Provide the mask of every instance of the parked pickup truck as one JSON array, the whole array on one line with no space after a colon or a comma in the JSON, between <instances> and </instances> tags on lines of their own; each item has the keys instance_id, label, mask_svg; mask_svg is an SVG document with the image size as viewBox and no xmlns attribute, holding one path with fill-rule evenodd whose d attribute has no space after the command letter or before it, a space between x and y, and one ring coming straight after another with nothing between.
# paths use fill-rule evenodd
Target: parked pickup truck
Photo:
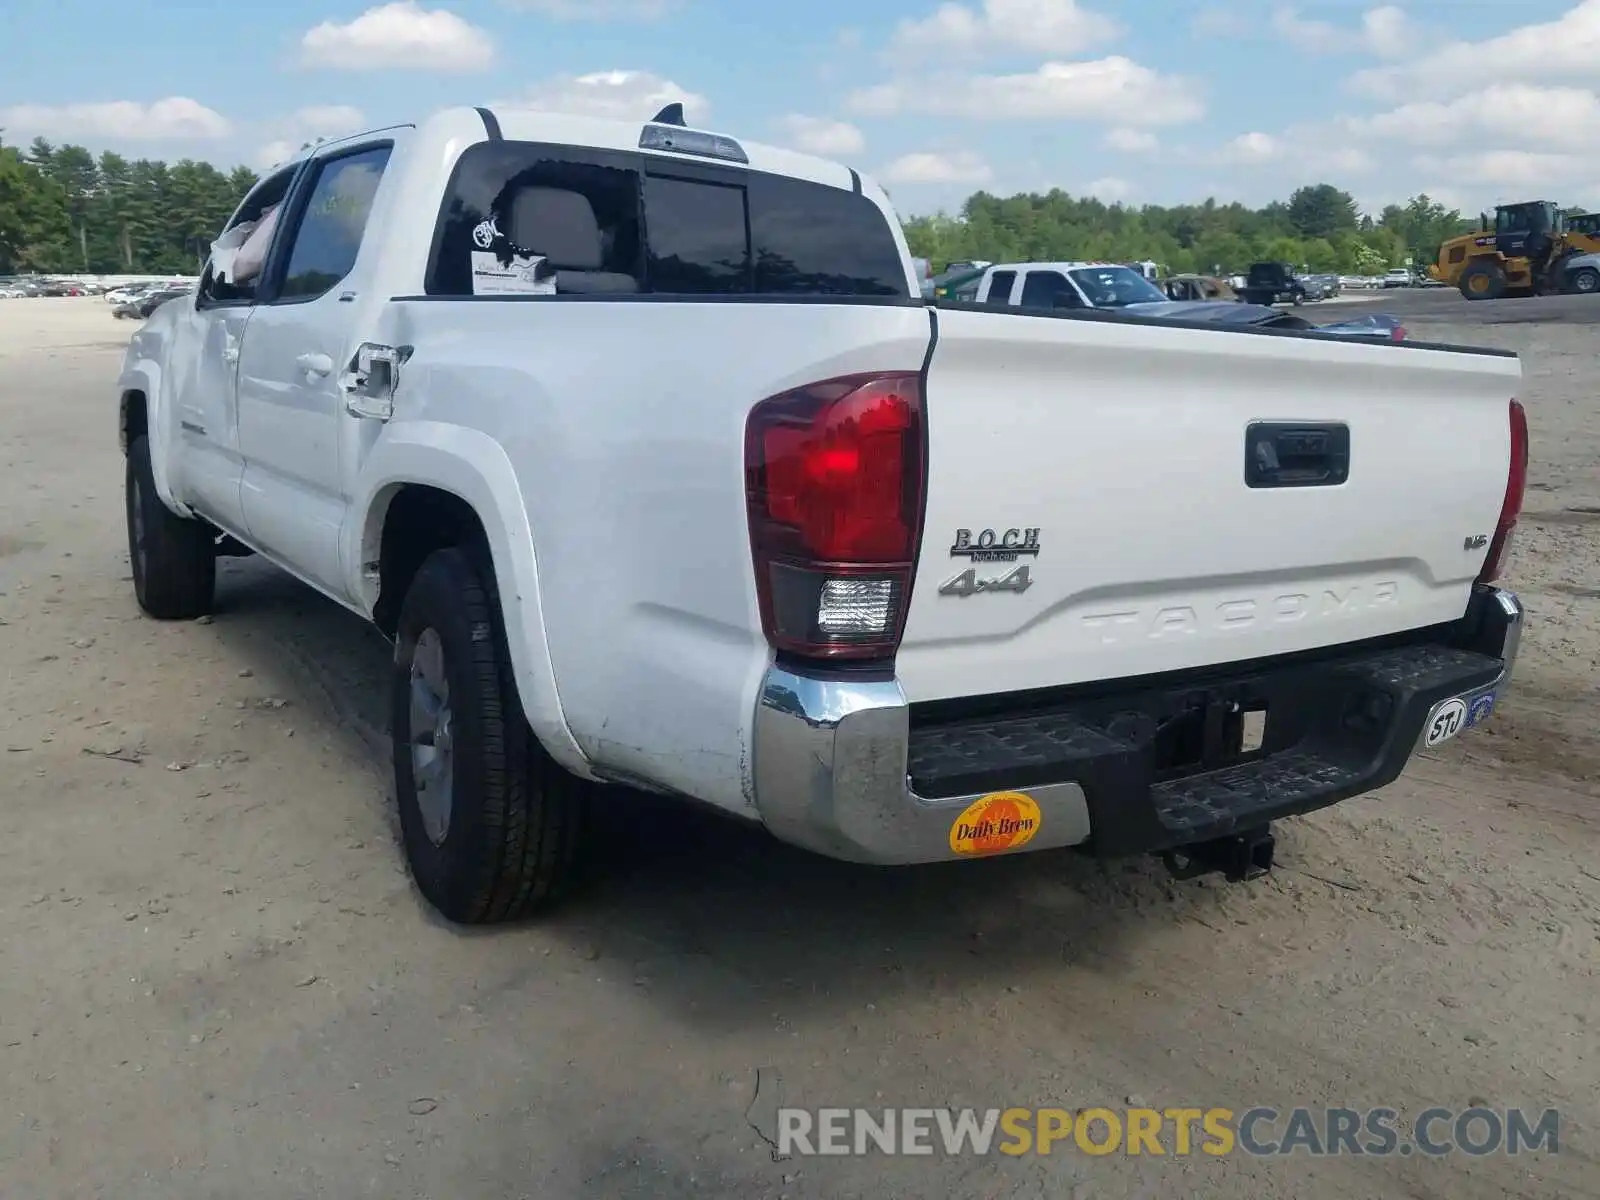
<instances>
[{"instance_id":1,"label":"parked pickup truck","mask_svg":"<svg viewBox=\"0 0 1600 1200\"><path fill-rule=\"evenodd\" d=\"M1284 302L1300 305L1308 299L1321 299L1324 291L1319 287L1314 296L1309 293L1305 282L1299 278L1289 264L1278 262L1259 262L1251 264L1247 272L1245 286L1237 290L1241 299L1249 304L1268 305Z\"/></svg>"},{"instance_id":2,"label":"parked pickup truck","mask_svg":"<svg viewBox=\"0 0 1600 1200\"><path fill-rule=\"evenodd\" d=\"M258 182L227 228L274 217L259 274L208 266L194 295L163 304L131 340L117 386L134 590L147 615L180 621L212 611L217 557L257 552L392 638L393 771L405 853L421 893L451 920L493 922L548 905L567 884L591 806L629 803L626 785L707 803L826 856L908 865L1070 847L1105 857L1161 852L1173 870L1249 877L1271 866L1271 824L1389 783L1412 756L1485 719L1510 673L1524 616L1515 596L1496 587L1522 501L1527 445L1516 357L1492 351L1196 325L1089 310L1041 311L922 301L899 223L880 187L846 167L658 119L640 123L469 108L319 146Z\"/></svg>"}]
</instances>

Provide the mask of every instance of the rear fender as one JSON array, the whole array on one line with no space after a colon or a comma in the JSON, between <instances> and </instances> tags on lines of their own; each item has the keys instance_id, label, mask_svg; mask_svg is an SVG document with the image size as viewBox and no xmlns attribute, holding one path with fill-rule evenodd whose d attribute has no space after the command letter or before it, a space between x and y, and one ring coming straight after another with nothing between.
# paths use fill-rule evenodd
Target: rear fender
<instances>
[{"instance_id":1,"label":"rear fender","mask_svg":"<svg viewBox=\"0 0 1600 1200\"><path fill-rule=\"evenodd\" d=\"M474 509L487 536L513 671L525 716L541 744L561 766L587 779L596 776L569 729L560 704L543 621L534 542L515 472L501 445L482 432L440 422L410 421L387 425L363 465L341 545L341 558L350 592L369 616L375 612L379 585L375 567L379 560L383 526L391 501L406 484L424 485L452 493Z\"/></svg>"}]
</instances>

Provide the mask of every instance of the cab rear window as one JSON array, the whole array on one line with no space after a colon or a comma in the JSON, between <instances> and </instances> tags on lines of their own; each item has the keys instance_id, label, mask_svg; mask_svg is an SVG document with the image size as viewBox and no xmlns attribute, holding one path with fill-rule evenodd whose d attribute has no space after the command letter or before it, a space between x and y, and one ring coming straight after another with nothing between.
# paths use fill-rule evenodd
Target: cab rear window
<instances>
[{"instance_id":1,"label":"cab rear window","mask_svg":"<svg viewBox=\"0 0 1600 1200\"><path fill-rule=\"evenodd\" d=\"M442 205L426 278L426 293L439 296L516 295L848 296L906 300L910 293L896 239L881 209L858 192L760 172L575 147L499 141L472 146L458 161Z\"/></svg>"}]
</instances>

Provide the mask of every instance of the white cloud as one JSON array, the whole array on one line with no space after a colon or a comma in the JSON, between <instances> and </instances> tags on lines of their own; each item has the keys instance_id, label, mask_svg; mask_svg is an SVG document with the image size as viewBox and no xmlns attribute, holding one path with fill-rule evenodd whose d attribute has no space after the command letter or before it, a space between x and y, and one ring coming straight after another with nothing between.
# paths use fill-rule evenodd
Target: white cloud
<instances>
[{"instance_id":1,"label":"white cloud","mask_svg":"<svg viewBox=\"0 0 1600 1200\"><path fill-rule=\"evenodd\" d=\"M485 69L495 61L494 45L486 32L445 9L424 10L415 0L398 1L370 8L345 25L327 20L307 31L300 40L301 62L307 66L356 71L400 68L457 72Z\"/></svg>"},{"instance_id":2,"label":"white cloud","mask_svg":"<svg viewBox=\"0 0 1600 1200\"><path fill-rule=\"evenodd\" d=\"M849 103L856 112L880 116L917 113L995 120L1019 119L1106 120L1128 127L1183 123L1197 118L1205 112L1197 84L1188 78L1164 75L1119 55L1087 62L1048 62L1027 74L974 76L933 79L921 76L862 89L850 95Z\"/></svg>"},{"instance_id":3,"label":"white cloud","mask_svg":"<svg viewBox=\"0 0 1600 1200\"><path fill-rule=\"evenodd\" d=\"M1239 167L1250 168L1278 167L1301 176L1296 182L1370 172L1375 165L1372 156L1360 146L1334 136L1326 128L1296 127L1275 135L1253 130L1229 140L1219 151L1185 150L1177 156L1184 161L1212 164L1219 161Z\"/></svg>"},{"instance_id":4,"label":"white cloud","mask_svg":"<svg viewBox=\"0 0 1600 1200\"><path fill-rule=\"evenodd\" d=\"M1441 178L1470 178L1476 188L1499 187L1543 192L1552 187L1563 187L1575 184L1594 186L1600 174L1592 154L1539 152L1516 150L1490 150L1442 156L1418 155L1411 166L1425 176ZM1495 198L1504 203L1506 195L1501 192ZM1513 199L1525 199L1526 195L1518 194Z\"/></svg>"},{"instance_id":5,"label":"white cloud","mask_svg":"<svg viewBox=\"0 0 1600 1200\"><path fill-rule=\"evenodd\" d=\"M286 117L269 125L267 129L278 135L259 148L254 156L254 164L261 169L269 168L292 158L304 144L326 138L347 136L368 127L366 115L360 109L347 105L314 105L300 108Z\"/></svg>"},{"instance_id":6,"label":"white cloud","mask_svg":"<svg viewBox=\"0 0 1600 1200\"><path fill-rule=\"evenodd\" d=\"M702 120L710 113L710 103L705 97L688 91L669 79L645 71L629 70L611 70L576 76L559 76L533 85L516 98L493 101L494 107L537 109L543 111L646 121L667 104L677 102L684 104L685 118L691 122Z\"/></svg>"},{"instance_id":7,"label":"white cloud","mask_svg":"<svg viewBox=\"0 0 1600 1200\"><path fill-rule=\"evenodd\" d=\"M1464 95L1481 87L1486 79L1498 84L1518 82L1550 83L1564 80L1593 81L1600 58L1600 0L1583 0L1554 21L1522 26L1499 36L1476 42L1454 42L1404 63L1358 71L1349 82L1353 90L1391 100L1418 99Z\"/></svg>"},{"instance_id":8,"label":"white cloud","mask_svg":"<svg viewBox=\"0 0 1600 1200\"><path fill-rule=\"evenodd\" d=\"M1399 58L1405 56L1416 42L1419 33L1409 17L1402 9L1394 6L1385 6L1370 10L1364 14L1362 32L1367 48L1377 55L1388 58Z\"/></svg>"},{"instance_id":9,"label":"white cloud","mask_svg":"<svg viewBox=\"0 0 1600 1200\"><path fill-rule=\"evenodd\" d=\"M1121 34L1121 26L1109 17L1082 7L1077 0L982 0L981 9L957 3L943 3L931 16L918 20L902 20L889 43L891 55L938 53L973 55L1000 50L1022 50L1041 54L1073 55Z\"/></svg>"},{"instance_id":10,"label":"white cloud","mask_svg":"<svg viewBox=\"0 0 1600 1200\"><path fill-rule=\"evenodd\" d=\"M298 151L299 143L280 139L265 144L254 155L254 165L261 170L268 170L292 158Z\"/></svg>"},{"instance_id":11,"label":"white cloud","mask_svg":"<svg viewBox=\"0 0 1600 1200\"><path fill-rule=\"evenodd\" d=\"M63 138L80 137L140 140L225 138L232 130L232 124L218 112L188 97L170 97L149 103L126 101L70 104L58 106L26 104L0 109L0 128L6 129L13 142L22 134Z\"/></svg>"},{"instance_id":12,"label":"white cloud","mask_svg":"<svg viewBox=\"0 0 1600 1200\"><path fill-rule=\"evenodd\" d=\"M1491 86L1447 102L1421 101L1371 116L1347 119L1343 125L1356 137L1390 139L1412 145L1440 147L1510 144L1526 148L1562 148L1576 150L1593 145L1595 128L1600 127L1600 95L1584 88L1509 84Z\"/></svg>"},{"instance_id":13,"label":"white cloud","mask_svg":"<svg viewBox=\"0 0 1600 1200\"><path fill-rule=\"evenodd\" d=\"M1123 128L1113 128L1105 135L1104 144L1111 149L1130 154L1141 154L1152 153L1159 149L1160 143L1156 135L1146 130Z\"/></svg>"},{"instance_id":14,"label":"white cloud","mask_svg":"<svg viewBox=\"0 0 1600 1200\"><path fill-rule=\"evenodd\" d=\"M533 12L557 20L587 20L600 21L624 19L658 20L679 8L678 0L501 0L506 7L521 11Z\"/></svg>"},{"instance_id":15,"label":"white cloud","mask_svg":"<svg viewBox=\"0 0 1600 1200\"><path fill-rule=\"evenodd\" d=\"M1276 10L1272 18L1272 27L1279 36L1301 50L1311 53L1344 53L1363 52L1385 57L1403 56L1419 35L1402 9L1387 4L1364 12L1359 28L1350 28L1322 20L1303 18L1296 9L1287 7Z\"/></svg>"},{"instance_id":16,"label":"white cloud","mask_svg":"<svg viewBox=\"0 0 1600 1200\"><path fill-rule=\"evenodd\" d=\"M1278 138L1260 131L1252 131L1240 135L1230 140L1224 148L1223 156L1231 161L1244 163L1265 161L1278 158L1282 155L1284 147Z\"/></svg>"},{"instance_id":17,"label":"white cloud","mask_svg":"<svg viewBox=\"0 0 1600 1200\"><path fill-rule=\"evenodd\" d=\"M779 120L788 144L803 152L826 157L836 157L860 154L865 148L865 140L860 128L846 122L791 113Z\"/></svg>"},{"instance_id":18,"label":"white cloud","mask_svg":"<svg viewBox=\"0 0 1600 1200\"><path fill-rule=\"evenodd\" d=\"M366 117L360 109L347 105L305 106L290 116L289 122L295 129L311 135L330 136L341 136L358 132L367 124Z\"/></svg>"},{"instance_id":19,"label":"white cloud","mask_svg":"<svg viewBox=\"0 0 1600 1200\"><path fill-rule=\"evenodd\" d=\"M957 151L949 153L929 152L911 153L896 159L877 173L881 178L892 183L919 184L979 184L988 182L994 177L991 168L980 156L968 151Z\"/></svg>"},{"instance_id":20,"label":"white cloud","mask_svg":"<svg viewBox=\"0 0 1600 1200\"><path fill-rule=\"evenodd\" d=\"M1137 190L1134 184L1126 180L1115 177L1104 177L1092 181L1084 186L1084 194L1099 199L1108 204L1112 204L1128 200Z\"/></svg>"}]
</instances>

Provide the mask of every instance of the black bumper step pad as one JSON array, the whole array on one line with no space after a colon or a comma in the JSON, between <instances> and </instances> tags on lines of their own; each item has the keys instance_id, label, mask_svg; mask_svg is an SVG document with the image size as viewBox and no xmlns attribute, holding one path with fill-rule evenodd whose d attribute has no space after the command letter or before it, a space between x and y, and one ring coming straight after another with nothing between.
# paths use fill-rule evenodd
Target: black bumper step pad
<instances>
[{"instance_id":1,"label":"black bumper step pad","mask_svg":"<svg viewBox=\"0 0 1600 1200\"><path fill-rule=\"evenodd\" d=\"M1437 700L1492 683L1503 667L1499 658L1431 642L1270 666L1241 665L1236 673L1193 675L1193 681L1082 695L1014 714L913 723L908 760L909 782L916 795L933 799L1075 781L1084 788L1093 829L1092 848L1107 855L1164 849L1222 836L1315 809L1389 782L1401 772L1416 742L1428 711ZM1266 738L1258 751L1239 753L1239 712L1266 709Z\"/></svg>"}]
</instances>

